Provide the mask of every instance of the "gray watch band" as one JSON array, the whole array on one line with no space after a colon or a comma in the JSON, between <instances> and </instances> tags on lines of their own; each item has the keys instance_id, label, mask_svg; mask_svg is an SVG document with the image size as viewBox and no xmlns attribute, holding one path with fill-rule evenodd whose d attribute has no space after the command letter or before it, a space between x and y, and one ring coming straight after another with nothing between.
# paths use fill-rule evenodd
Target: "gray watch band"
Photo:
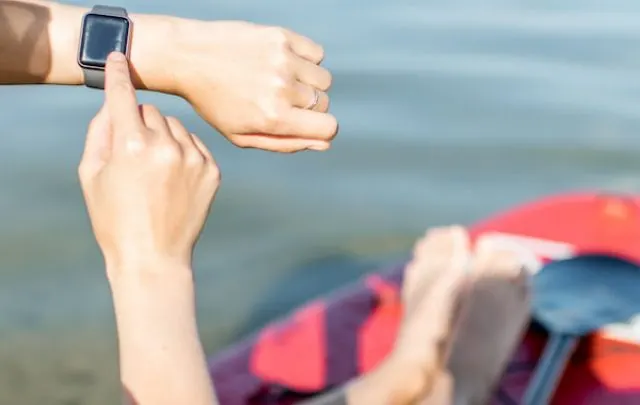
<instances>
[{"instance_id":1,"label":"gray watch band","mask_svg":"<svg viewBox=\"0 0 640 405\"><path fill-rule=\"evenodd\" d=\"M105 79L105 74L103 70L83 68L84 80L87 87L99 89L104 89ZM93 13L108 16L128 18L128 14L126 8L100 5L95 5L90 12Z\"/></svg>"}]
</instances>

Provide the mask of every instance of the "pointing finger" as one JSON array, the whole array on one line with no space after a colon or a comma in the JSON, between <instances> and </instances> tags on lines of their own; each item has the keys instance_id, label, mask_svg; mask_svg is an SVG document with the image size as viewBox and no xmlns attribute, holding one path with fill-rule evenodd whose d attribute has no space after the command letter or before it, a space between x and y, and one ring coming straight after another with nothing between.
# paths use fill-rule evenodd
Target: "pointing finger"
<instances>
[{"instance_id":1,"label":"pointing finger","mask_svg":"<svg viewBox=\"0 0 640 405\"><path fill-rule=\"evenodd\" d=\"M117 52L113 52L108 58L105 71L106 76L105 81L105 103L110 116L115 137L120 140L135 137L139 137L143 134L144 124L140 115L134 86L132 82L128 62L124 54Z\"/></svg>"}]
</instances>

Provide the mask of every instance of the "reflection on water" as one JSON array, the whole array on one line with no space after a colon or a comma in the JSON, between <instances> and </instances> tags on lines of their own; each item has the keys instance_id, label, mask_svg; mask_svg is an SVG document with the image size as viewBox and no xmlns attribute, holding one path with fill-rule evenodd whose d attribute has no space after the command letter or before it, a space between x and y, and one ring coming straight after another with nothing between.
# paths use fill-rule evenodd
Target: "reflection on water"
<instances>
[{"instance_id":1,"label":"reflection on water","mask_svg":"<svg viewBox=\"0 0 640 405\"><path fill-rule=\"evenodd\" d=\"M334 71L333 109L341 121L341 135L330 152L285 156L235 149L205 126L180 99L146 94L141 97L180 117L207 141L222 167L226 179L198 253L198 282L202 327L207 347L213 351L305 299L342 284L375 267L379 260L407 252L413 240L426 225L469 221L524 200L569 189L600 188L630 191L640 190L637 135L639 131L640 9L636 1L573 0L525 2L456 0L447 2L398 0L394 2L375 0L362 5L329 0L302 7L295 1L194 1L179 3L127 1L130 10L215 18L243 19L292 27L321 41L327 49L327 65ZM86 125L101 101L99 93L80 88L13 87L0 89L0 122L4 123L0 145L0 328L0 399L2 403L39 404L107 404L116 396L114 335L109 296L102 272L99 255L90 234L75 175Z\"/></svg>"}]
</instances>

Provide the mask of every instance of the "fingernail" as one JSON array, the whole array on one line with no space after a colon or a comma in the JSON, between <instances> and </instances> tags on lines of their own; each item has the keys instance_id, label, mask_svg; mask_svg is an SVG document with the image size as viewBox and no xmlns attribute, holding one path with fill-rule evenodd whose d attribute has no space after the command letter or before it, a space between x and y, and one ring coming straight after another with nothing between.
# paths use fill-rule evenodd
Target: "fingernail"
<instances>
[{"instance_id":1,"label":"fingernail","mask_svg":"<svg viewBox=\"0 0 640 405\"><path fill-rule=\"evenodd\" d=\"M109 60L110 60L114 62L122 62L126 61L126 57L123 53L119 52L112 52L109 56Z\"/></svg>"}]
</instances>

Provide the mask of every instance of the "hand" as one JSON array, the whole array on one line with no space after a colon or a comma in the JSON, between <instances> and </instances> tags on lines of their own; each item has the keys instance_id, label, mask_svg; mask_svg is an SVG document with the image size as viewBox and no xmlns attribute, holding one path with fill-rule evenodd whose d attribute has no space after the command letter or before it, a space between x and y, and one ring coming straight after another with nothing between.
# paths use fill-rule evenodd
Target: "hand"
<instances>
[{"instance_id":1,"label":"hand","mask_svg":"<svg viewBox=\"0 0 640 405\"><path fill-rule=\"evenodd\" d=\"M294 152L307 149L326 150L337 132L338 126L336 119L328 113L329 99L326 92L331 85L332 77L328 71L319 65L324 56L322 48L309 39L282 28L262 26L244 22L208 22L188 20L178 20L175 25L170 65L174 74L172 91L189 101L198 113L235 145L245 148L254 148L279 152ZM312 111L307 109L314 102L316 91L319 100Z\"/></svg>"},{"instance_id":2,"label":"hand","mask_svg":"<svg viewBox=\"0 0 640 405\"><path fill-rule=\"evenodd\" d=\"M105 103L89 126L84 154L79 167L79 175L95 236L107 263L107 268L142 267L159 262L190 265L192 250L202 229L220 182L219 171L209 151L195 135L189 133L176 118L162 116L156 108L146 105L139 107L130 75L128 64L123 55L113 53L106 66Z\"/></svg>"}]
</instances>

